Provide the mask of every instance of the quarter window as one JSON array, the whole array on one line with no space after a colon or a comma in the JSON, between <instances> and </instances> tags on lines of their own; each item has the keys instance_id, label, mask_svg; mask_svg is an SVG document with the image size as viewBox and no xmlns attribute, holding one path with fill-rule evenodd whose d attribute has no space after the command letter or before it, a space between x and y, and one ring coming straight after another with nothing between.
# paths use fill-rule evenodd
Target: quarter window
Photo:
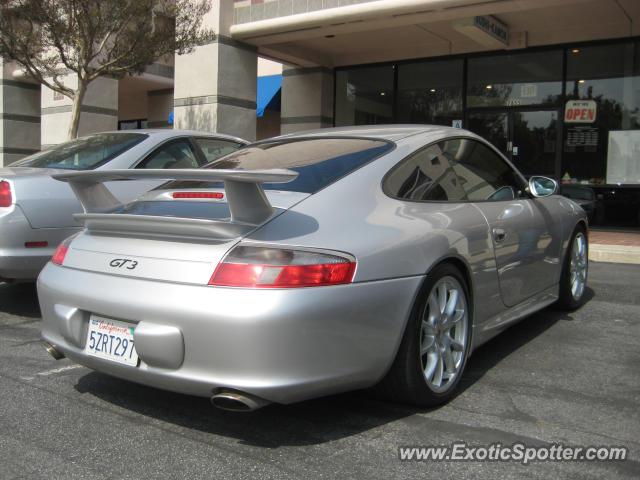
<instances>
[{"instance_id":1,"label":"quarter window","mask_svg":"<svg viewBox=\"0 0 640 480\"><path fill-rule=\"evenodd\" d=\"M192 147L186 139L181 139L164 144L143 161L135 167L137 168L150 169L164 169L187 168L198 168L199 165Z\"/></svg>"},{"instance_id":2,"label":"quarter window","mask_svg":"<svg viewBox=\"0 0 640 480\"><path fill-rule=\"evenodd\" d=\"M241 145L235 142L211 138L195 138L194 141L199 146L206 158L207 163L219 158L238 149Z\"/></svg>"},{"instance_id":3,"label":"quarter window","mask_svg":"<svg viewBox=\"0 0 640 480\"><path fill-rule=\"evenodd\" d=\"M384 182L383 189L389 195L396 198L419 201L461 201L465 200L465 194L456 175L451 166L446 150L448 142L442 142L430 146L415 153L406 159L389 174Z\"/></svg>"}]
</instances>

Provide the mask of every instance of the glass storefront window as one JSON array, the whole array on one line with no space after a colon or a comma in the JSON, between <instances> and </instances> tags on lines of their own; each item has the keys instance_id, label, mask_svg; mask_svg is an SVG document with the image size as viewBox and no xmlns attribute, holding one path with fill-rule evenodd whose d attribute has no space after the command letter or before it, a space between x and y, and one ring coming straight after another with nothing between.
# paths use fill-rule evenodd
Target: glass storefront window
<instances>
[{"instance_id":1,"label":"glass storefront window","mask_svg":"<svg viewBox=\"0 0 640 480\"><path fill-rule=\"evenodd\" d=\"M336 87L335 126L393 123L394 73L393 65L379 67L355 68L336 72Z\"/></svg>"},{"instance_id":2,"label":"glass storefront window","mask_svg":"<svg viewBox=\"0 0 640 480\"><path fill-rule=\"evenodd\" d=\"M531 105L546 105L556 103L562 94L562 50L528 53L471 58L468 63L467 107L513 107Z\"/></svg>"},{"instance_id":3,"label":"glass storefront window","mask_svg":"<svg viewBox=\"0 0 640 480\"><path fill-rule=\"evenodd\" d=\"M425 61L398 65L398 103L397 122L402 123L424 123L451 126L453 120L462 118L463 59L458 60L438 61Z\"/></svg>"},{"instance_id":4,"label":"glass storefront window","mask_svg":"<svg viewBox=\"0 0 640 480\"><path fill-rule=\"evenodd\" d=\"M609 132L621 130L640 130L640 66L632 41L624 43L573 48L567 49L567 65L566 96L569 106L572 101L583 100L595 104L594 121L586 123L579 123L565 115L564 132L564 150L562 169L565 181L588 183L607 183L607 170L609 163L616 161L608 157L615 152L609 152Z\"/></svg>"}]
</instances>

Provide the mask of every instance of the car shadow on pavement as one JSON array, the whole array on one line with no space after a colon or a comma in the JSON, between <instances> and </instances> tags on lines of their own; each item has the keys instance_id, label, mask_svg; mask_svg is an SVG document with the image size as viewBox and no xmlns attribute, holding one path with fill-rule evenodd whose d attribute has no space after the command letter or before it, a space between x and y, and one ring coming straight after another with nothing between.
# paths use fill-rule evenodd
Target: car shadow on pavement
<instances>
[{"instance_id":1,"label":"car shadow on pavement","mask_svg":"<svg viewBox=\"0 0 640 480\"><path fill-rule=\"evenodd\" d=\"M4 283L0 282L0 310L5 313L18 316L32 318L41 318L35 283Z\"/></svg>"},{"instance_id":2,"label":"car shadow on pavement","mask_svg":"<svg viewBox=\"0 0 640 480\"><path fill-rule=\"evenodd\" d=\"M221 436L236 439L242 444L267 448L276 448L284 446L300 446L320 444L358 434L415 414L429 414L430 410L390 402L379 399L369 390L351 392L321 398L290 405L272 404L251 413L228 412L214 408L207 399L160 390L122 380L97 372L92 372L79 379L75 389L82 394L90 394L111 405L131 411L145 418L151 418L156 426L158 421L172 424L180 429L200 432L199 434ZM486 372L524 345L550 328L559 321L573 321L573 314L548 308L511 327L476 351L470 359L461 382L458 395L464 395L464 391L484 376ZM587 293L589 300L594 295L590 289Z\"/></svg>"},{"instance_id":3,"label":"car shadow on pavement","mask_svg":"<svg viewBox=\"0 0 640 480\"><path fill-rule=\"evenodd\" d=\"M578 310L570 312L556 308L552 305L516 323L500 333L489 341L478 348L470 357L456 395L458 396L484 376L489 370L501 361L549 329L559 321L573 321ZM595 292L590 287L586 287L585 294L585 304L595 297Z\"/></svg>"}]
</instances>

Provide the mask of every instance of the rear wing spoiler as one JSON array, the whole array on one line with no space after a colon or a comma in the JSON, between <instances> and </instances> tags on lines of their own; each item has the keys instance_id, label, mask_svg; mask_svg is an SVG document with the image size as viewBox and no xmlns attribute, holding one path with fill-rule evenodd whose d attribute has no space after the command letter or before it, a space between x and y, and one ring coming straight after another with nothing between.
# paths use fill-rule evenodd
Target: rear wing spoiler
<instances>
[{"instance_id":1,"label":"rear wing spoiler","mask_svg":"<svg viewBox=\"0 0 640 480\"><path fill-rule=\"evenodd\" d=\"M102 213L122 205L103 183L113 181L138 180L182 180L205 181L223 181L232 222L253 225L260 224L273 215L274 211L263 190L262 183L285 183L294 180L299 175L295 171L284 169L258 170L194 169L160 169L136 170L125 170L85 171L56 174L51 176L57 180L68 182L81 204L86 214Z\"/></svg>"}]
</instances>

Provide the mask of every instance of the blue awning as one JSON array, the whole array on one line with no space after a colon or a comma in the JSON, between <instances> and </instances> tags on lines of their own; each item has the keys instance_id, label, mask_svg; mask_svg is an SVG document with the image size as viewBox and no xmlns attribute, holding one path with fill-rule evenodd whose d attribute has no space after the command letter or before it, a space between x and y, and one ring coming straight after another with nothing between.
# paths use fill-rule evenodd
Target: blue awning
<instances>
[{"instance_id":1,"label":"blue awning","mask_svg":"<svg viewBox=\"0 0 640 480\"><path fill-rule=\"evenodd\" d=\"M281 97L280 93L282 84L282 75L273 75L269 76L257 77L257 117L263 117L265 109L280 111L280 105Z\"/></svg>"}]
</instances>

